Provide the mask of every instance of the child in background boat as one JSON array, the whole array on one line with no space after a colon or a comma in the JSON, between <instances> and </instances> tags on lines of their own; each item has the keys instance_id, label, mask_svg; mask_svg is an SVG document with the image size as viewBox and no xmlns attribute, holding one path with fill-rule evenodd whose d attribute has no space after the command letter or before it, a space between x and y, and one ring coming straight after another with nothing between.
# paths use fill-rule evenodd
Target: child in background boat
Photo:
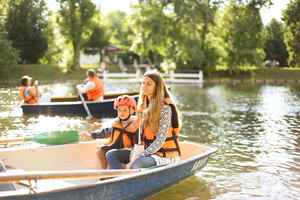
<instances>
[{"instance_id":1,"label":"child in background boat","mask_svg":"<svg viewBox=\"0 0 300 200\"><path fill-rule=\"evenodd\" d=\"M109 138L109 145L100 146L97 152L100 161L103 169L107 168L107 163L109 169L120 169L124 168L124 164L129 163L130 152L133 147L137 142L137 138L138 126L137 118L133 115L136 109L136 102L134 98L126 95L122 95L115 99L113 108L117 110L118 116L113 122L112 127L104 129L100 132L94 132L90 133L86 132L81 133L81 135L87 136L91 137L95 139L100 138Z\"/></svg>"},{"instance_id":2,"label":"child in background boat","mask_svg":"<svg viewBox=\"0 0 300 200\"><path fill-rule=\"evenodd\" d=\"M180 122L176 105L172 99L163 79L158 72L152 71L147 71L144 75L141 87L138 105L138 110L141 110L143 114L142 129L142 140L145 146L145 150L139 154L133 162L129 164L131 168L146 168L154 166L168 164L176 162L180 160L180 150L178 138Z\"/></svg>"},{"instance_id":3,"label":"child in background boat","mask_svg":"<svg viewBox=\"0 0 300 200\"><path fill-rule=\"evenodd\" d=\"M39 98L38 83L37 81L34 81L33 85L32 82L32 78L28 76L23 76L20 81L21 85L19 88L19 95L21 99L22 99L24 104L34 104L38 103Z\"/></svg>"}]
</instances>

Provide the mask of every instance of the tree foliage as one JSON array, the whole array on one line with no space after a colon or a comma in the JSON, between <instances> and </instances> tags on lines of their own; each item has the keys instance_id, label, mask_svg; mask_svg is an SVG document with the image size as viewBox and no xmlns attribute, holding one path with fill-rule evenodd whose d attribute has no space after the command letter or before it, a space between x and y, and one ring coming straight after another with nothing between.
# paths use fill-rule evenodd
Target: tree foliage
<instances>
[{"instance_id":1,"label":"tree foliage","mask_svg":"<svg viewBox=\"0 0 300 200\"><path fill-rule=\"evenodd\" d=\"M133 27L132 25L135 36L131 49L137 53L143 58L149 58L153 56L152 62L156 63L160 61L159 57L164 56L162 57L167 57L168 51L170 47L170 24L171 22L169 17L163 13L164 5L159 1L154 1L148 4L141 4L135 7L135 13L131 16ZM145 62L142 59L141 62Z\"/></svg>"},{"instance_id":2,"label":"tree foliage","mask_svg":"<svg viewBox=\"0 0 300 200\"><path fill-rule=\"evenodd\" d=\"M17 64L17 63L19 59L19 55L16 49L12 47L12 46L11 42L7 39L7 33L5 29L5 22L7 10L7 0L0 0L0 65L8 65Z\"/></svg>"},{"instance_id":3,"label":"tree foliage","mask_svg":"<svg viewBox=\"0 0 300 200\"><path fill-rule=\"evenodd\" d=\"M21 60L24 63L37 63L40 58L43 57L48 47L46 38L44 34L44 31L47 25L47 9L44 0L13 0L9 1L7 17L5 25L8 34L8 38L12 43L13 47L19 51Z\"/></svg>"},{"instance_id":4,"label":"tree foliage","mask_svg":"<svg viewBox=\"0 0 300 200\"><path fill-rule=\"evenodd\" d=\"M285 43L286 43L289 55L289 65L292 66L300 66L300 22L299 24L300 18L300 0L291 0L283 14L283 19L285 23L285 30L284 34L285 38Z\"/></svg>"},{"instance_id":5,"label":"tree foliage","mask_svg":"<svg viewBox=\"0 0 300 200\"><path fill-rule=\"evenodd\" d=\"M107 28L107 32L110 37L109 38L109 42L117 47L122 50L118 53L118 57L122 59L122 61L126 64L133 64L133 59L138 59L138 55L134 52L132 51L131 47L133 43L134 37L135 37L133 29L133 24L130 15L126 14L125 12L119 11L113 11L104 16L104 20L105 26Z\"/></svg>"},{"instance_id":6,"label":"tree foliage","mask_svg":"<svg viewBox=\"0 0 300 200\"><path fill-rule=\"evenodd\" d=\"M58 0L60 7L59 14L60 12L60 17L58 18L58 22L60 26L61 32L68 42L70 42L72 47L73 53L72 60L70 64L71 68L69 69L74 70L80 66L80 51L84 42L84 37L91 32L90 31L92 24L92 20L96 10L95 6L91 0Z\"/></svg>"},{"instance_id":7,"label":"tree foliage","mask_svg":"<svg viewBox=\"0 0 300 200\"><path fill-rule=\"evenodd\" d=\"M135 34L135 39L133 43L132 49L140 55L147 57L152 57L154 61L159 62L166 60L170 63L175 62L179 66L189 66L189 68L199 69L200 68L204 69L209 66L212 66L216 64L216 53L208 36L210 31L210 27L214 22L214 16L220 1L214 0L197 1L193 0L179 1L181 0L167 1L153 0L151 1L144 2L135 7L135 11L132 17L133 23L133 30Z\"/></svg>"},{"instance_id":8,"label":"tree foliage","mask_svg":"<svg viewBox=\"0 0 300 200\"><path fill-rule=\"evenodd\" d=\"M179 34L174 33L180 37L177 40L180 47L181 54L183 55L181 61L181 65L189 68L200 69L204 70L206 72L210 71L216 64L219 56L217 51L216 46L213 41L214 40L211 29L215 24L215 16L217 11L219 7L223 1L219 0L214 0L196 1L198 0L180 1L178 0L174 2L174 10L176 15L176 19L173 23L174 28L180 23L180 28L178 31Z\"/></svg>"},{"instance_id":9,"label":"tree foliage","mask_svg":"<svg viewBox=\"0 0 300 200\"><path fill-rule=\"evenodd\" d=\"M109 44L109 38L103 27L99 26L96 26L92 28L91 34L87 41L84 44L85 52L89 54L95 54L101 51L105 46Z\"/></svg>"},{"instance_id":10,"label":"tree foliage","mask_svg":"<svg viewBox=\"0 0 300 200\"><path fill-rule=\"evenodd\" d=\"M17 63L19 59L19 55L16 49L12 47L12 45L10 41L2 34L0 36L0 66L3 65L10 65L17 64Z\"/></svg>"},{"instance_id":11,"label":"tree foliage","mask_svg":"<svg viewBox=\"0 0 300 200\"><path fill-rule=\"evenodd\" d=\"M265 59L268 60L275 60L279 62L280 66L287 66L288 53L287 50L286 46L284 42L284 35L283 24L274 19L272 19L270 23L265 27L264 32L264 43Z\"/></svg>"},{"instance_id":12,"label":"tree foliage","mask_svg":"<svg viewBox=\"0 0 300 200\"><path fill-rule=\"evenodd\" d=\"M109 13L104 18L108 34L109 34L111 43L117 46L121 49L127 51L129 50L132 44L133 31L130 25L129 17L125 12L119 11L113 11Z\"/></svg>"},{"instance_id":13,"label":"tree foliage","mask_svg":"<svg viewBox=\"0 0 300 200\"><path fill-rule=\"evenodd\" d=\"M63 39L58 31L58 25L56 22L56 14L53 12L49 12L48 19L48 24L44 32L46 39L47 37L48 44L48 48L45 54L39 61L40 63L45 64L54 64L61 63L62 61L64 48L66 48L66 47L61 40Z\"/></svg>"},{"instance_id":14,"label":"tree foliage","mask_svg":"<svg viewBox=\"0 0 300 200\"><path fill-rule=\"evenodd\" d=\"M262 41L262 31L263 25L259 14L259 10L255 8L238 4L234 1L231 1L229 5L225 9L219 29L219 33L223 40L223 46L225 51L225 55L223 59L224 63L228 66L231 72L236 72L239 66L248 65L253 65L260 66L262 62L263 58Z\"/></svg>"},{"instance_id":15,"label":"tree foliage","mask_svg":"<svg viewBox=\"0 0 300 200\"><path fill-rule=\"evenodd\" d=\"M243 5L246 5L250 7L259 9L263 7L272 5L273 1L274 0L237 0L237 2Z\"/></svg>"}]
</instances>

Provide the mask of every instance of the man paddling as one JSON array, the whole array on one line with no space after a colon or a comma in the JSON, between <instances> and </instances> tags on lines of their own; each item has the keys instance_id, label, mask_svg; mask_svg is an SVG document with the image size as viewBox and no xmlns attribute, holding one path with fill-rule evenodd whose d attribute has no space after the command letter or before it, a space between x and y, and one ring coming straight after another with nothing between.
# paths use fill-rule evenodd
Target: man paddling
<instances>
[{"instance_id":1,"label":"man paddling","mask_svg":"<svg viewBox=\"0 0 300 200\"><path fill-rule=\"evenodd\" d=\"M82 84L77 86L77 88L81 94L85 93L88 101L99 101L103 100L104 92L104 88L102 80L99 79L96 74L94 70L90 69L87 72L87 77L86 81Z\"/></svg>"}]
</instances>

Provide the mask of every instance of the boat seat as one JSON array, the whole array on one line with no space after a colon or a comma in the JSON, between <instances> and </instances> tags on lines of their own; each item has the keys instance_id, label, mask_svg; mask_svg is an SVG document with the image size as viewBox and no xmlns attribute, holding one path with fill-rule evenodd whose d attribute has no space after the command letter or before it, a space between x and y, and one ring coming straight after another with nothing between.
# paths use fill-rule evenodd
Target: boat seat
<instances>
[{"instance_id":1,"label":"boat seat","mask_svg":"<svg viewBox=\"0 0 300 200\"><path fill-rule=\"evenodd\" d=\"M185 160L193 156L195 156L201 154L206 151L205 147L201 148L197 147L195 144L187 142L180 142L179 145L180 143L181 155L181 160Z\"/></svg>"},{"instance_id":2,"label":"boat seat","mask_svg":"<svg viewBox=\"0 0 300 200\"><path fill-rule=\"evenodd\" d=\"M15 191L16 189L15 185L11 183L2 183L4 184L0 184L0 191ZM7 172L7 170L3 162L0 160L0 173Z\"/></svg>"}]
</instances>

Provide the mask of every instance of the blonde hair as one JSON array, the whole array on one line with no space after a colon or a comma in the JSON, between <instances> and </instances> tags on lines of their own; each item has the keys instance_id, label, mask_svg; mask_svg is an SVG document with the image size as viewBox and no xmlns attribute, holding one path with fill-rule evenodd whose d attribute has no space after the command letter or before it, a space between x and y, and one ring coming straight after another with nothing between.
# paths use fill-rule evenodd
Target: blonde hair
<instances>
[{"instance_id":1,"label":"blonde hair","mask_svg":"<svg viewBox=\"0 0 300 200\"><path fill-rule=\"evenodd\" d=\"M149 77L155 83L155 87L153 97L149 100L143 93L142 89L141 87L138 103L138 107L139 109L143 108L143 122L145 126L149 126L152 131L157 132L159 127L159 122L160 118L161 110L164 104L166 98L171 98L170 94L163 79L159 73L155 71L149 71L144 74L144 77ZM174 103L174 107L176 108L176 106ZM177 108L176 111L177 113Z\"/></svg>"}]
</instances>

